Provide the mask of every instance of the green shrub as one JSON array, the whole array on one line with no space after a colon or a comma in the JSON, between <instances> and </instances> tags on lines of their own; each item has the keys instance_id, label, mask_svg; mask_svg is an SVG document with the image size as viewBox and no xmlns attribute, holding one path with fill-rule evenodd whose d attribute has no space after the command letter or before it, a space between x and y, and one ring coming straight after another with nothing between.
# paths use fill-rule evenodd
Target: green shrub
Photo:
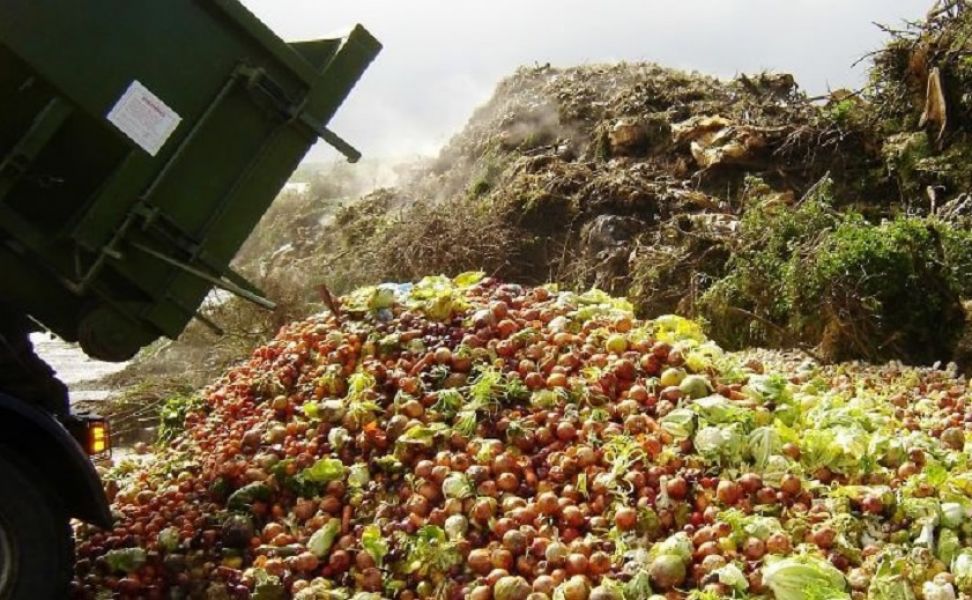
<instances>
[{"instance_id":1,"label":"green shrub","mask_svg":"<svg viewBox=\"0 0 972 600\"><path fill-rule=\"evenodd\" d=\"M940 229L945 258L949 276L954 287L963 299L972 299L972 230L942 225Z\"/></svg>"},{"instance_id":2,"label":"green shrub","mask_svg":"<svg viewBox=\"0 0 972 600\"><path fill-rule=\"evenodd\" d=\"M972 234L936 220L901 217L874 225L855 213L836 213L830 209L829 190L824 185L819 192L794 208L779 207L775 210L750 209L743 218L741 239L747 241L728 262L727 275L712 286L700 300L700 312L710 325L710 334L732 348L753 345L814 345L830 359L864 358L877 360L899 356L913 362L926 363L949 358L965 319L960 297L969 293L972 270Z\"/></svg>"},{"instance_id":3,"label":"green shrub","mask_svg":"<svg viewBox=\"0 0 972 600\"><path fill-rule=\"evenodd\" d=\"M727 274L708 289L699 302L700 313L710 323L710 335L731 347L740 348L752 345L788 345L795 342L788 328L788 323L794 311L791 282L795 265L816 239L837 226L840 217L831 211L829 201L829 186L822 186L818 192L794 208L783 206L768 207L752 206L745 213L741 223L739 239L743 241L741 246L735 249L727 265Z\"/></svg>"},{"instance_id":4,"label":"green shrub","mask_svg":"<svg viewBox=\"0 0 972 600\"><path fill-rule=\"evenodd\" d=\"M800 339L820 339L824 352L836 359L859 357L879 359L901 356L915 362L926 363L950 356L964 319L960 301L947 265L938 225L926 219L900 218L874 226L856 215L850 214L805 258L795 263L788 292L794 307L790 327Z\"/></svg>"}]
</instances>

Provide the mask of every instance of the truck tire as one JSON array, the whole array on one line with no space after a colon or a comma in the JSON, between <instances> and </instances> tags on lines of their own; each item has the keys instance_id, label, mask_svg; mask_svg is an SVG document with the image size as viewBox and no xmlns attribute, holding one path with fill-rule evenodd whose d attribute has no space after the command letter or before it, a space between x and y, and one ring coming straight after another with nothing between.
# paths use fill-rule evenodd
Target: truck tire
<instances>
[{"instance_id":1,"label":"truck tire","mask_svg":"<svg viewBox=\"0 0 972 600\"><path fill-rule=\"evenodd\" d=\"M73 567L73 541L69 521L54 499L44 492L44 487L36 482L4 455L0 454L0 553L0 600L31 600L62 599L68 597L68 589Z\"/></svg>"}]
</instances>

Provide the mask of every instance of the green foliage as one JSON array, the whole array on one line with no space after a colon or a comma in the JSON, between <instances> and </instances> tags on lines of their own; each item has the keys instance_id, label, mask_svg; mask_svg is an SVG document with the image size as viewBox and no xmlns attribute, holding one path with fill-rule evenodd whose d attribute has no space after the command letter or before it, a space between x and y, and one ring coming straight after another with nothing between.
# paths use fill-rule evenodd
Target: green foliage
<instances>
[{"instance_id":1,"label":"green foliage","mask_svg":"<svg viewBox=\"0 0 972 600\"><path fill-rule=\"evenodd\" d=\"M509 162L509 157L500 152L495 149L492 149L483 155L481 160L482 164L477 173L471 178L472 182L468 188L468 194L470 198L475 199L485 196L492 191L503 173Z\"/></svg>"},{"instance_id":2,"label":"green foliage","mask_svg":"<svg viewBox=\"0 0 972 600\"><path fill-rule=\"evenodd\" d=\"M168 398L164 403L159 411L160 420L158 438L158 443L164 443L171 440L183 431L185 420L188 414L201 410L206 406L202 396L177 394Z\"/></svg>"},{"instance_id":3,"label":"green foliage","mask_svg":"<svg viewBox=\"0 0 972 600\"><path fill-rule=\"evenodd\" d=\"M481 197L488 193L492 187L491 183L485 178L480 178L473 182L469 191L471 196L476 197Z\"/></svg>"},{"instance_id":4,"label":"green foliage","mask_svg":"<svg viewBox=\"0 0 972 600\"><path fill-rule=\"evenodd\" d=\"M945 260L951 282L962 298L967 299L972 298L972 230L955 227L941 226L937 229L941 234Z\"/></svg>"},{"instance_id":5,"label":"green foliage","mask_svg":"<svg viewBox=\"0 0 972 600\"><path fill-rule=\"evenodd\" d=\"M874 225L855 212L836 213L832 209L827 185L795 208L774 211L748 210L742 221L742 238L749 242L730 259L728 275L708 290L701 302L702 313L712 325L712 334L730 345L764 344L821 343L822 350L833 359L861 357L876 359L901 356L924 363L949 355L962 321L959 294L968 293L968 275L972 266L972 234L935 220L901 217Z\"/></svg>"},{"instance_id":6,"label":"green foliage","mask_svg":"<svg viewBox=\"0 0 972 600\"><path fill-rule=\"evenodd\" d=\"M736 250L728 263L726 276L717 282L704 294L699 303L701 313L711 324L710 334L716 339L735 347L757 344L777 345L787 342L786 323L794 312L793 281L795 270L803 253L810 248L818 237L835 228L840 217L830 209L829 185L822 185L819 191L794 208L776 206L769 210L754 205L745 213L741 223L740 239L747 240L746 245Z\"/></svg>"},{"instance_id":7,"label":"green foliage","mask_svg":"<svg viewBox=\"0 0 972 600\"><path fill-rule=\"evenodd\" d=\"M407 552L402 569L406 573L417 575L424 578L440 578L462 560L454 541L449 540L443 529L434 525L425 525L415 534L407 538L405 545Z\"/></svg>"},{"instance_id":8,"label":"green foliage","mask_svg":"<svg viewBox=\"0 0 972 600\"><path fill-rule=\"evenodd\" d=\"M860 124L865 119L866 115L863 109L861 100L855 96L851 96L832 103L823 109L825 116L839 126L843 127L854 126Z\"/></svg>"},{"instance_id":9,"label":"green foliage","mask_svg":"<svg viewBox=\"0 0 972 600\"><path fill-rule=\"evenodd\" d=\"M818 333L833 345L832 352L839 358L846 356L862 356L875 359L896 355L908 356L922 362L932 362L935 358L948 355L954 343L954 333L960 329L963 317L958 295L946 265L939 227L933 221L913 218L900 218L874 226L851 214L844 217L835 231L824 239L806 260L795 266L788 294L793 299L796 319L795 325L802 332Z\"/></svg>"}]
</instances>

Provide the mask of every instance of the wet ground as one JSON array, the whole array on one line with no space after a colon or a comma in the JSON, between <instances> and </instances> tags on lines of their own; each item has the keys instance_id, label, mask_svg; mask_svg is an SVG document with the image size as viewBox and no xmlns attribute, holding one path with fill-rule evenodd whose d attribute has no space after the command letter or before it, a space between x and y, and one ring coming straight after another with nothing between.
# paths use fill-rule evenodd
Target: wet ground
<instances>
[{"instance_id":1,"label":"wet ground","mask_svg":"<svg viewBox=\"0 0 972 600\"><path fill-rule=\"evenodd\" d=\"M123 369L127 363L112 363L94 360L86 356L79 346L65 342L57 337L42 333L34 333L31 337L36 353L56 370L58 377L69 387L72 402L103 399L109 394L108 390L92 388L92 383L102 377Z\"/></svg>"}]
</instances>

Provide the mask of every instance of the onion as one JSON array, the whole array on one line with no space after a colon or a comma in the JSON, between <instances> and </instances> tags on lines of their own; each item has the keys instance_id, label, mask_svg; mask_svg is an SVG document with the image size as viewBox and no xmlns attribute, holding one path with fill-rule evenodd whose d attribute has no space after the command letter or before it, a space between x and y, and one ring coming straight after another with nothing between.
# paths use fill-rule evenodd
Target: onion
<instances>
[{"instance_id":1,"label":"onion","mask_svg":"<svg viewBox=\"0 0 972 600\"><path fill-rule=\"evenodd\" d=\"M447 518L444 525L444 530L451 539L456 540L463 538L468 528L468 521L465 516L458 514L454 514Z\"/></svg>"},{"instance_id":2,"label":"onion","mask_svg":"<svg viewBox=\"0 0 972 600\"><path fill-rule=\"evenodd\" d=\"M623 597L618 587L601 585L592 590L589 596L589 600L623 600Z\"/></svg>"},{"instance_id":3,"label":"onion","mask_svg":"<svg viewBox=\"0 0 972 600\"><path fill-rule=\"evenodd\" d=\"M441 487L443 495L447 498L463 499L473 495L473 487L468 477L461 473L456 472L451 472L443 481Z\"/></svg>"},{"instance_id":4,"label":"onion","mask_svg":"<svg viewBox=\"0 0 972 600\"><path fill-rule=\"evenodd\" d=\"M493 600L526 600L533 590L530 585L523 577L515 576L507 576L499 579L494 586L493 591Z\"/></svg>"},{"instance_id":5,"label":"onion","mask_svg":"<svg viewBox=\"0 0 972 600\"><path fill-rule=\"evenodd\" d=\"M590 591L590 586L586 577L579 575L575 575L563 583L560 589L563 593L563 600L588 600Z\"/></svg>"},{"instance_id":6,"label":"onion","mask_svg":"<svg viewBox=\"0 0 972 600\"><path fill-rule=\"evenodd\" d=\"M680 557L673 555L662 555L657 557L653 560L649 571L652 583L656 587L662 590L671 590L681 585L686 580L686 568L684 563Z\"/></svg>"}]
</instances>

